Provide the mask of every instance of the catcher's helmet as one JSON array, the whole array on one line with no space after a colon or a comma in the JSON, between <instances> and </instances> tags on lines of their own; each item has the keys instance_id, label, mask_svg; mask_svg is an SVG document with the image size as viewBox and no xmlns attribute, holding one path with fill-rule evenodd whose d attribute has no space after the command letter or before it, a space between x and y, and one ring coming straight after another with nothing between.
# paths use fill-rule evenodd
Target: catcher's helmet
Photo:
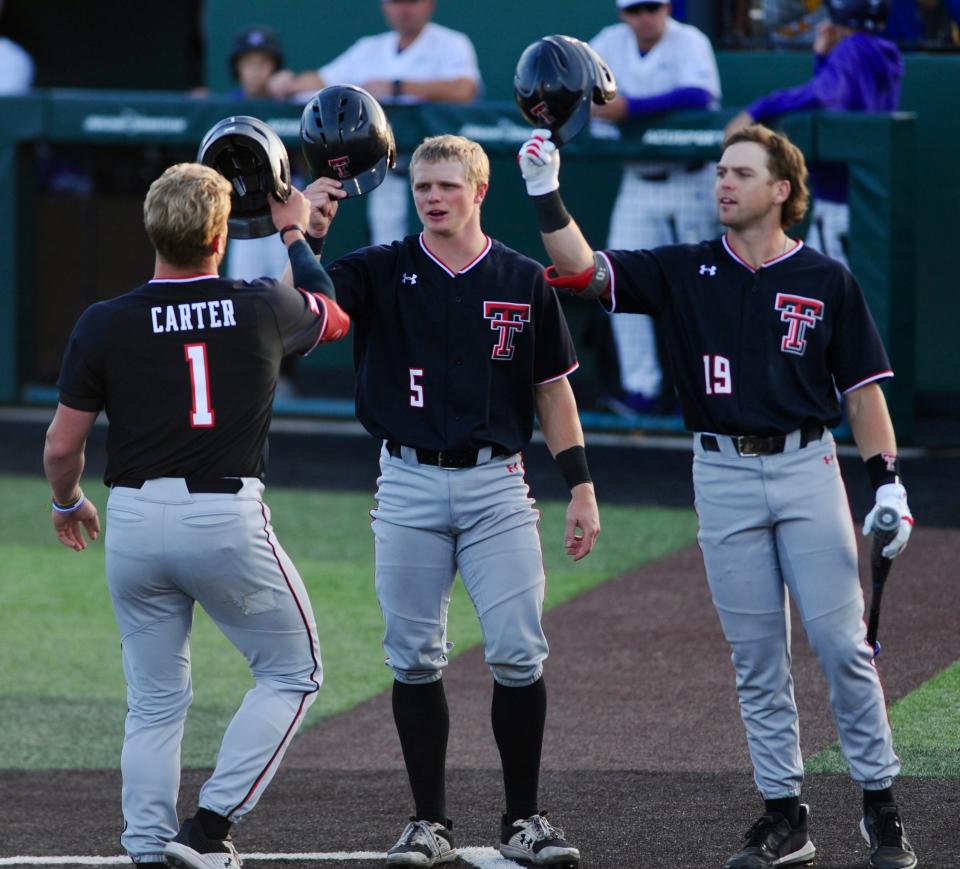
<instances>
[{"instance_id":1,"label":"catcher's helmet","mask_svg":"<svg viewBox=\"0 0 960 869\"><path fill-rule=\"evenodd\" d=\"M244 29L237 33L234 38L229 57L229 65L234 79L238 78L237 62L242 55L255 51L259 51L272 57L277 69L282 69L284 62L280 42L273 30L264 26L257 26Z\"/></svg>"},{"instance_id":2,"label":"catcher's helmet","mask_svg":"<svg viewBox=\"0 0 960 869\"><path fill-rule=\"evenodd\" d=\"M591 46L580 40L565 36L556 35L545 37L527 47L518 61L514 81L515 99L524 117L535 126L550 128L554 141L559 145L571 140L588 123L591 102L601 105L610 101L616 96L616 84L612 71Z\"/></svg>"},{"instance_id":3,"label":"catcher's helmet","mask_svg":"<svg viewBox=\"0 0 960 869\"><path fill-rule=\"evenodd\" d=\"M322 89L307 103L301 116L300 133L302 153L313 177L328 177L340 180L348 197L361 195L374 189L383 181L387 170L396 164L396 148L393 133L382 107L372 95L362 88L351 85L332 85Z\"/></svg>"},{"instance_id":4,"label":"catcher's helmet","mask_svg":"<svg viewBox=\"0 0 960 869\"><path fill-rule=\"evenodd\" d=\"M875 32L885 28L889 12L889 0L827 0L827 7L831 21L854 29Z\"/></svg>"},{"instance_id":5,"label":"catcher's helmet","mask_svg":"<svg viewBox=\"0 0 960 869\"><path fill-rule=\"evenodd\" d=\"M244 239L266 237L276 232L269 205L268 194L273 194L279 201L286 201L291 192L291 180L288 154L278 135L263 121L251 116L232 116L219 121L203 137L196 161L214 168L233 185L232 206L228 224L228 233L231 238Z\"/></svg>"}]
</instances>

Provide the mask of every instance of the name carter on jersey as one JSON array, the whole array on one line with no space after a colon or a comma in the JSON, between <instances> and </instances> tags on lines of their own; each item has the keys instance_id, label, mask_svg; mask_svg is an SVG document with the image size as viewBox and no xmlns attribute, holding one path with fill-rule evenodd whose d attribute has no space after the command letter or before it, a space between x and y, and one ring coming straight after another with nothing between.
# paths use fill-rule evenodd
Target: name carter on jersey
<instances>
[{"instance_id":1,"label":"name carter on jersey","mask_svg":"<svg viewBox=\"0 0 960 869\"><path fill-rule=\"evenodd\" d=\"M220 328L236 326L233 301L229 299L214 300L150 307L153 333L202 330L209 328Z\"/></svg>"}]
</instances>

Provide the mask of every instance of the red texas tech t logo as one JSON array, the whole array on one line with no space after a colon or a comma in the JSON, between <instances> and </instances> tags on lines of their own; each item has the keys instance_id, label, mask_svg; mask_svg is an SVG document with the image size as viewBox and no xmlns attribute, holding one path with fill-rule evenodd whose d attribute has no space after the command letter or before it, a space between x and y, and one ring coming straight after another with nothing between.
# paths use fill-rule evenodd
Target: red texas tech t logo
<instances>
[{"instance_id":1,"label":"red texas tech t logo","mask_svg":"<svg viewBox=\"0 0 960 869\"><path fill-rule=\"evenodd\" d=\"M338 178L342 179L347 177L347 168L350 163L350 156L341 156L327 161L329 166L335 170Z\"/></svg>"},{"instance_id":2,"label":"red texas tech t logo","mask_svg":"<svg viewBox=\"0 0 960 869\"><path fill-rule=\"evenodd\" d=\"M781 351L797 355L803 355L807 345L805 334L807 328L815 328L817 321L823 319L824 301L785 293L778 293L775 302L775 309L782 312L780 319L788 324L788 331L781 341Z\"/></svg>"},{"instance_id":3,"label":"red texas tech t logo","mask_svg":"<svg viewBox=\"0 0 960 869\"><path fill-rule=\"evenodd\" d=\"M545 125L548 126L555 123L555 118L551 115L545 102L541 101L530 109L530 113Z\"/></svg>"},{"instance_id":4,"label":"red texas tech t logo","mask_svg":"<svg viewBox=\"0 0 960 869\"><path fill-rule=\"evenodd\" d=\"M492 360L509 360L513 358L514 352L514 333L523 330L524 324L530 322L531 304L493 301L484 301L484 318L491 320L490 328L499 332L499 339L493 348L491 356Z\"/></svg>"}]
</instances>

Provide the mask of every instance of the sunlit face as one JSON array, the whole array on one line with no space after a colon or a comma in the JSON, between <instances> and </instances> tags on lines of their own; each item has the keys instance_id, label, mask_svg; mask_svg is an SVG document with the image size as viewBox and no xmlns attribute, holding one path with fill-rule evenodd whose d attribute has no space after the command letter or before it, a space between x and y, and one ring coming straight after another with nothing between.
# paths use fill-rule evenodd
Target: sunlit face
<instances>
[{"instance_id":1,"label":"sunlit face","mask_svg":"<svg viewBox=\"0 0 960 869\"><path fill-rule=\"evenodd\" d=\"M268 97L267 83L270 77L276 70L276 63L272 55L258 50L253 50L241 55L237 61L237 74L239 82L245 96L252 97Z\"/></svg>"},{"instance_id":2,"label":"sunlit face","mask_svg":"<svg viewBox=\"0 0 960 869\"><path fill-rule=\"evenodd\" d=\"M636 35L641 49L647 50L659 41L665 32L667 20L670 14L671 7L669 3L643 2L637 2L620 10L621 19L631 27Z\"/></svg>"},{"instance_id":3,"label":"sunlit face","mask_svg":"<svg viewBox=\"0 0 960 869\"><path fill-rule=\"evenodd\" d=\"M402 37L415 38L430 20L434 12L435 6L435 0L382 0L381 5L385 19L389 27Z\"/></svg>"},{"instance_id":4,"label":"sunlit face","mask_svg":"<svg viewBox=\"0 0 960 869\"><path fill-rule=\"evenodd\" d=\"M465 167L457 160L441 160L434 162L419 161L413 166L412 189L416 209L426 231L435 234L450 237L456 236L474 221L479 222L480 205L486 193L488 185L482 184L477 187L467 180Z\"/></svg>"},{"instance_id":5,"label":"sunlit face","mask_svg":"<svg viewBox=\"0 0 960 869\"><path fill-rule=\"evenodd\" d=\"M789 181L773 179L768 167L768 154L762 146L753 142L738 142L726 148L717 166L715 193L720 223L735 230L742 230L760 222L787 199L790 192Z\"/></svg>"}]
</instances>

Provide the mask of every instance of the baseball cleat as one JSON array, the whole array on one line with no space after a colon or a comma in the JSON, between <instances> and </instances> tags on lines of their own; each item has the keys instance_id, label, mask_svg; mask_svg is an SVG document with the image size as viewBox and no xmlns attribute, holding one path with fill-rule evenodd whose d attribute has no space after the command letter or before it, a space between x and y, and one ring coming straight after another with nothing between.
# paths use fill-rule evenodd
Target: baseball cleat
<instances>
[{"instance_id":1,"label":"baseball cleat","mask_svg":"<svg viewBox=\"0 0 960 869\"><path fill-rule=\"evenodd\" d=\"M452 824L448 819L445 824L411 818L398 842L387 852L387 865L418 866L427 867L456 860L458 854L451 831Z\"/></svg>"},{"instance_id":2,"label":"baseball cleat","mask_svg":"<svg viewBox=\"0 0 960 869\"><path fill-rule=\"evenodd\" d=\"M816 851L807 833L807 823L809 807L801 803L799 824L794 828L781 813L771 813L762 815L745 834L745 846L725 862L725 869L765 869L765 867L805 865L813 863Z\"/></svg>"},{"instance_id":3,"label":"baseball cleat","mask_svg":"<svg viewBox=\"0 0 960 869\"><path fill-rule=\"evenodd\" d=\"M196 820L191 818L184 821L176 837L166 844L164 851L164 861L166 865L178 869L241 869L243 862L229 837L223 840L208 838Z\"/></svg>"},{"instance_id":4,"label":"baseball cleat","mask_svg":"<svg viewBox=\"0 0 960 869\"><path fill-rule=\"evenodd\" d=\"M871 855L868 865L871 869L911 869L918 865L917 856L905 836L897 805L892 804L867 807L860 823L861 834L871 847Z\"/></svg>"},{"instance_id":5,"label":"baseball cleat","mask_svg":"<svg viewBox=\"0 0 960 869\"><path fill-rule=\"evenodd\" d=\"M504 857L529 866L548 866L557 869L575 869L579 866L580 851L565 840L563 830L548 822L544 811L525 819L510 822L505 814L502 819L500 853Z\"/></svg>"}]
</instances>

